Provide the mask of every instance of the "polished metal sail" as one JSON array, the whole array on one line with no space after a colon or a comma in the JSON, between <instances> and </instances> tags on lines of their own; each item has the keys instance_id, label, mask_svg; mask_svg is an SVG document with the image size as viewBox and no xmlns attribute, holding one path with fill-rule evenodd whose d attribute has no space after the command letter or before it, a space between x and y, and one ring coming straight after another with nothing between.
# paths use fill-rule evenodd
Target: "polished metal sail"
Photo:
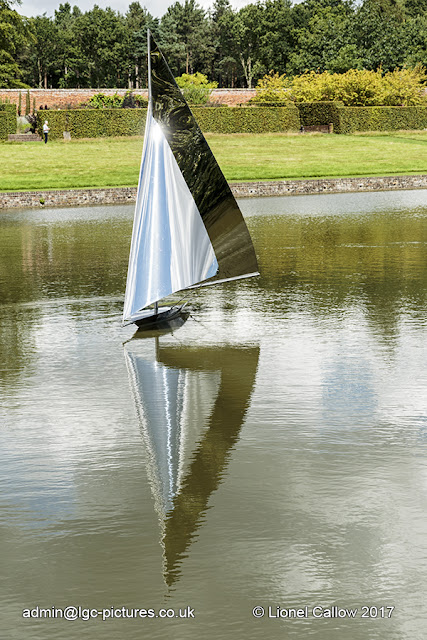
<instances>
[{"instance_id":1,"label":"polished metal sail","mask_svg":"<svg viewBox=\"0 0 427 640\"><path fill-rule=\"evenodd\" d=\"M123 321L133 321L138 318L142 309L177 291L202 283L211 283L258 274L257 262L250 236L242 215L227 183L159 48L149 32L148 46L149 102L133 229L123 316Z\"/></svg>"}]
</instances>

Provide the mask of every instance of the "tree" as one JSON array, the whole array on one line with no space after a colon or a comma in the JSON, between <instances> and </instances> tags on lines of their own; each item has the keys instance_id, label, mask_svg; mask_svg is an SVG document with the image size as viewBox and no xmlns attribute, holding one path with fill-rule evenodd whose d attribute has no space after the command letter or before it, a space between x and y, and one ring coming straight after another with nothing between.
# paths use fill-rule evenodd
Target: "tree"
<instances>
[{"instance_id":1,"label":"tree","mask_svg":"<svg viewBox=\"0 0 427 640\"><path fill-rule=\"evenodd\" d=\"M57 43L55 60L56 72L58 76L58 83L59 87L63 88L79 86L84 79L87 66L87 60L83 54L77 34L78 20L82 14L80 10L76 5L72 9L70 5L67 1L65 4L60 4L58 9L55 12L54 22L57 28Z\"/></svg>"},{"instance_id":2,"label":"tree","mask_svg":"<svg viewBox=\"0 0 427 640\"><path fill-rule=\"evenodd\" d=\"M44 15L30 19L30 26L33 36L34 41L27 49L24 58L27 69L25 76L28 82L34 86L47 89L49 85L54 86L52 78L55 68L55 59L57 51L58 41L58 30L52 19Z\"/></svg>"},{"instance_id":3,"label":"tree","mask_svg":"<svg viewBox=\"0 0 427 640\"><path fill-rule=\"evenodd\" d=\"M292 12L290 0L266 0L262 17L262 23L260 31L260 58L263 66L266 71L274 70L281 74L287 69L290 56L296 44L294 20Z\"/></svg>"},{"instance_id":4,"label":"tree","mask_svg":"<svg viewBox=\"0 0 427 640\"><path fill-rule=\"evenodd\" d=\"M205 11L193 0L185 0L184 4L177 2L168 8L166 14L162 17L160 27L163 49L168 58L173 73L177 77L184 72L188 74L197 72L208 73L210 69L210 62L214 54L214 45L209 22L206 17Z\"/></svg>"},{"instance_id":5,"label":"tree","mask_svg":"<svg viewBox=\"0 0 427 640\"><path fill-rule=\"evenodd\" d=\"M253 79L263 73L264 69L260 60L260 31L262 23L263 8L261 4L249 4L236 12L232 11L230 7L224 6L221 14L217 19L218 26L222 33L221 40L223 44L221 51L223 58L217 65L224 70L228 67L228 71L235 69L237 74L244 78L247 87L252 88ZM234 86L233 75L231 85Z\"/></svg>"},{"instance_id":6,"label":"tree","mask_svg":"<svg viewBox=\"0 0 427 640\"><path fill-rule=\"evenodd\" d=\"M364 68L376 70L381 67L385 71L391 71L398 66L402 66L404 62L406 53L403 35L404 29L404 13L401 5L393 0L366 0L357 10L352 25L353 40L357 47L361 63Z\"/></svg>"},{"instance_id":7,"label":"tree","mask_svg":"<svg viewBox=\"0 0 427 640\"><path fill-rule=\"evenodd\" d=\"M77 42L83 55L87 61L87 73L90 86L97 87L119 87L126 86L128 77L128 67L125 54L126 30L125 19L110 8L103 9L95 5L93 9L77 17L75 27Z\"/></svg>"},{"instance_id":8,"label":"tree","mask_svg":"<svg viewBox=\"0 0 427 640\"><path fill-rule=\"evenodd\" d=\"M353 13L352 4L343 0L309 0L300 7L298 19L299 27L296 33L296 39L294 50L289 58L288 73L299 74L309 70L323 71L328 70L340 72L344 72L351 68L359 67L361 63L358 58L356 48L353 44L351 28Z\"/></svg>"},{"instance_id":9,"label":"tree","mask_svg":"<svg viewBox=\"0 0 427 640\"><path fill-rule=\"evenodd\" d=\"M405 21L401 29L402 38L404 43L404 53L403 64L409 67L414 67L418 64L426 64L427 58L427 12L423 15L418 15Z\"/></svg>"},{"instance_id":10,"label":"tree","mask_svg":"<svg viewBox=\"0 0 427 640\"><path fill-rule=\"evenodd\" d=\"M254 78L262 74L265 70L260 60L261 56L260 47L261 47L260 32L262 21L263 7L259 4L250 4L243 7L236 15L233 27L233 32L235 45L243 72L247 87L252 89L252 83Z\"/></svg>"},{"instance_id":11,"label":"tree","mask_svg":"<svg viewBox=\"0 0 427 640\"><path fill-rule=\"evenodd\" d=\"M145 7L142 7L139 2L132 2L130 5L125 17L126 30L127 34L126 43L126 56L128 63L128 85L130 89L135 88L137 89L147 83L146 63L147 55L147 29L150 29L156 39L159 35L159 21L150 14Z\"/></svg>"},{"instance_id":12,"label":"tree","mask_svg":"<svg viewBox=\"0 0 427 640\"><path fill-rule=\"evenodd\" d=\"M410 67L427 62L427 0L288 0L256 0L238 10L233 10L229 0L213 0L212 9L208 13L194 0L180 0L171 5L160 20L154 18L138 0L132 1L125 15L96 6L84 13L67 2L60 4L53 19L43 15L27 21L11 8L13 0L0 0L0 86L19 86L23 83L47 87L124 87L138 89L146 84L146 32L149 28L165 54L174 75L202 73L222 86L253 86L260 77L271 72L294 75L308 70L341 73L351 69L392 71L397 67Z\"/></svg>"},{"instance_id":13,"label":"tree","mask_svg":"<svg viewBox=\"0 0 427 640\"><path fill-rule=\"evenodd\" d=\"M17 87L25 87L26 85L21 82L22 71L16 59L17 52L31 36L28 26L27 21L12 8L12 3L7 0L0 0L0 87L10 88Z\"/></svg>"},{"instance_id":14,"label":"tree","mask_svg":"<svg viewBox=\"0 0 427 640\"><path fill-rule=\"evenodd\" d=\"M234 13L229 0L215 0L211 14L211 27L212 39L214 50L211 67L211 75L218 80L219 86L223 86L224 81L227 86L234 86L234 82L237 72L239 64L237 60L234 56L232 26L234 19Z\"/></svg>"},{"instance_id":15,"label":"tree","mask_svg":"<svg viewBox=\"0 0 427 640\"><path fill-rule=\"evenodd\" d=\"M405 0L404 5L405 14L409 17L426 16L427 12L427 0Z\"/></svg>"}]
</instances>

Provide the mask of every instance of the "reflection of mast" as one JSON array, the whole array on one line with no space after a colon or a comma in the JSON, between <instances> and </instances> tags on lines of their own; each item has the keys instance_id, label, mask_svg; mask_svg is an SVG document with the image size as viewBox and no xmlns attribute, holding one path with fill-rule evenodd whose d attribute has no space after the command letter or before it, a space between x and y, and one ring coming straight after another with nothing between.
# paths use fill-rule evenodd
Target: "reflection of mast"
<instances>
[{"instance_id":1,"label":"reflection of mast","mask_svg":"<svg viewBox=\"0 0 427 640\"><path fill-rule=\"evenodd\" d=\"M224 475L229 453L237 441L254 383L260 348L222 347L205 347L191 348L159 346L156 339L156 358L152 354L153 344L151 340L144 340L141 352L141 344L128 343L125 353L147 456L147 468L162 531L162 544L164 552L164 579L171 587L180 575L179 567L181 559L200 526L200 520L207 508L210 495L215 491Z\"/></svg>"}]
</instances>

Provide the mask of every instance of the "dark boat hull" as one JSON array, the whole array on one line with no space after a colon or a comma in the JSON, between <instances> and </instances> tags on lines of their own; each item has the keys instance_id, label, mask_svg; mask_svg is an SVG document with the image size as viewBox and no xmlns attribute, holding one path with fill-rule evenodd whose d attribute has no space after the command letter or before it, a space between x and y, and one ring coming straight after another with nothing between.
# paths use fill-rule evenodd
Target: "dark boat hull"
<instances>
[{"instance_id":1,"label":"dark boat hull","mask_svg":"<svg viewBox=\"0 0 427 640\"><path fill-rule=\"evenodd\" d=\"M146 314L142 317L133 321L138 327L138 329L150 329L155 328L176 318L180 317L183 312L185 304L182 305L158 307L157 313L153 313L153 309L147 309Z\"/></svg>"}]
</instances>

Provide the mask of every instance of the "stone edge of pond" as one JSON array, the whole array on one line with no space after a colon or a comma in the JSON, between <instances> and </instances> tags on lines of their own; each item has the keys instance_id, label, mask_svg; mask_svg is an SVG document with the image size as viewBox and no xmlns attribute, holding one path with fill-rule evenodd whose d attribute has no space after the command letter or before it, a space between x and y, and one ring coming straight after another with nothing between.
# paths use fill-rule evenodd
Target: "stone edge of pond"
<instances>
[{"instance_id":1,"label":"stone edge of pond","mask_svg":"<svg viewBox=\"0 0 427 640\"><path fill-rule=\"evenodd\" d=\"M294 180L280 180L268 182L234 183L230 186L235 197L240 198L249 197L299 195L306 195L326 193L355 192L395 190L422 189L427 188L427 175L399 176L322 179ZM136 187L112 187L110 188L90 188L57 190L53 191L47 190L32 192L0 192L0 209L19 208L31 208L45 206L51 207L133 203L136 198Z\"/></svg>"}]
</instances>

